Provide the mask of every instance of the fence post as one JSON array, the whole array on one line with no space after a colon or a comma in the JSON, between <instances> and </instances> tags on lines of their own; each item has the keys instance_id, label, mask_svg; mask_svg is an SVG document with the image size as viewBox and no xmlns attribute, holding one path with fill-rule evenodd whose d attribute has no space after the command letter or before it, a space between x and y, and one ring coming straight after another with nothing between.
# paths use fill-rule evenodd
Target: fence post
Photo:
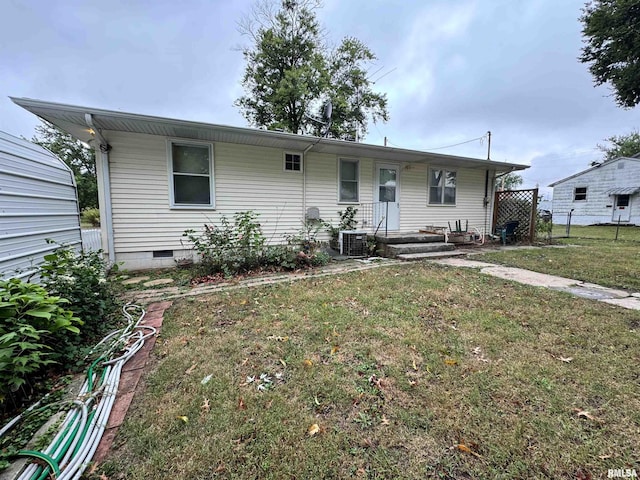
<instances>
[{"instance_id":1,"label":"fence post","mask_svg":"<svg viewBox=\"0 0 640 480\"><path fill-rule=\"evenodd\" d=\"M538 215L537 209L538 193L538 188L534 189L533 190L532 209L531 216L529 234L529 242L532 243L535 239L536 227Z\"/></svg>"},{"instance_id":2,"label":"fence post","mask_svg":"<svg viewBox=\"0 0 640 480\"><path fill-rule=\"evenodd\" d=\"M619 230L621 218L621 215L619 215L616 228L615 241L619 240L618 239Z\"/></svg>"}]
</instances>

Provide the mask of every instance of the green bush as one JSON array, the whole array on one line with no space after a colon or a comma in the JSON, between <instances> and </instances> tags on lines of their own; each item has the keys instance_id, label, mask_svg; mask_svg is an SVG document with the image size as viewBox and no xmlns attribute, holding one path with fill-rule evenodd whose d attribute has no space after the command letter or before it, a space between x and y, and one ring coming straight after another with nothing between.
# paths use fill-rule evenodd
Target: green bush
<instances>
[{"instance_id":1,"label":"green bush","mask_svg":"<svg viewBox=\"0 0 640 480\"><path fill-rule=\"evenodd\" d=\"M18 391L33 376L42 371L43 367L56 361L61 355L61 339L70 335L76 336L80 331L77 325L83 325L82 321L74 315L72 311L62 308L70 303L65 299L49 295L47 291L39 285L22 282L19 278L9 280L0 280L0 404L9 395Z\"/></svg>"},{"instance_id":2,"label":"green bush","mask_svg":"<svg viewBox=\"0 0 640 480\"><path fill-rule=\"evenodd\" d=\"M222 272L227 276L232 276L236 274L250 270L259 266L262 262L266 240L262 232L261 227L257 220L257 214L250 211L236 213L232 224L223 214L220 221L220 227L213 225L205 225L203 233L197 234L193 229L185 230L184 234L194 246L201 259L201 266L205 274L209 274Z\"/></svg>"},{"instance_id":3,"label":"green bush","mask_svg":"<svg viewBox=\"0 0 640 480\"><path fill-rule=\"evenodd\" d=\"M225 216L221 216L220 225L205 225L202 233L197 233L194 229L186 230L183 234L193 245L200 258L199 268L201 275L209 275L221 273L228 277L262 267L275 267L290 269L306 267L326 263L327 259L314 260L314 252L318 245L316 238L318 230L322 227L322 223L308 224L297 234L287 236L288 245L276 245L268 246L260 225L257 221L258 214L250 211L236 213L232 223Z\"/></svg>"},{"instance_id":4,"label":"green bush","mask_svg":"<svg viewBox=\"0 0 640 480\"><path fill-rule=\"evenodd\" d=\"M88 208L83 210L81 215L84 222L90 224L94 227L100 227L100 213L99 209L95 208Z\"/></svg>"},{"instance_id":5,"label":"green bush","mask_svg":"<svg viewBox=\"0 0 640 480\"><path fill-rule=\"evenodd\" d=\"M85 342L103 333L110 327L109 322L119 308L114 287L107 279L107 266L101 251L91 252L77 252L68 246L61 246L52 253L44 257L45 263L40 267L39 272L43 286L52 294L65 298L69 301L69 308L74 314L85 322L82 339L74 344ZM74 356L72 346L68 345L69 360Z\"/></svg>"},{"instance_id":6,"label":"green bush","mask_svg":"<svg viewBox=\"0 0 640 480\"><path fill-rule=\"evenodd\" d=\"M338 226L334 226L328 222L324 223L326 230L330 235L333 243L337 245L340 231L356 229L358 222L355 218L359 209L349 206L343 211L338 211L339 219Z\"/></svg>"}]
</instances>

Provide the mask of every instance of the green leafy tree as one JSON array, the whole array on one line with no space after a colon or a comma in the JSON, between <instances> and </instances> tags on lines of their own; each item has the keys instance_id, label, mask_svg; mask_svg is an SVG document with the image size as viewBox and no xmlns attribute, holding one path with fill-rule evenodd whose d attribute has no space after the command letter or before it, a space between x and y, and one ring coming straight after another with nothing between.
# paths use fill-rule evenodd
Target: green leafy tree
<instances>
[{"instance_id":1,"label":"green leafy tree","mask_svg":"<svg viewBox=\"0 0 640 480\"><path fill-rule=\"evenodd\" d=\"M640 3L636 0L595 0L586 4L580 19L583 25L583 33L585 45L579 58L582 63L590 64L589 69L597 86L608 82L613 87L616 103L620 106L626 108L634 107L640 100Z\"/></svg>"},{"instance_id":2,"label":"green leafy tree","mask_svg":"<svg viewBox=\"0 0 640 480\"><path fill-rule=\"evenodd\" d=\"M640 153L640 131L635 130L626 135L612 136L605 139L610 145L598 145L597 147L604 155L604 161L612 160L619 157L631 157L636 154Z\"/></svg>"},{"instance_id":3,"label":"green leafy tree","mask_svg":"<svg viewBox=\"0 0 640 480\"><path fill-rule=\"evenodd\" d=\"M495 186L496 190L503 191L518 189L517 188L523 184L523 179L521 175L514 173L509 173L497 179Z\"/></svg>"},{"instance_id":4,"label":"green leafy tree","mask_svg":"<svg viewBox=\"0 0 640 480\"><path fill-rule=\"evenodd\" d=\"M98 200L95 155L94 150L88 148L68 134L58 129L47 121L36 127L36 134L31 141L46 148L63 160L72 170L76 181L78 194L79 206L81 210L98 207Z\"/></svg>"},{"instance_id":5,"label":"green leafy tree","mask_svg":"<svg viewBox=\"0 0 640 480\"><path fill-rule=\"evenodd\" d=\"M332 123L328 134L336 138L351 139L366 134L369 116L375 121L388 119L386 96L372 91L372 83L366 76L366 65L376 59L374 55L359 39L345 38L333 52L325 45L323 32L315 14L321 3L315 0L285 0L276 8L275 0L266 0L255 5L250 15L244 18L240 25L240 31L250 37L253 45L242 50L247 63L242 83L246 94L236 100L236 104L251 125L283 130L288 132L322 134L327 129L312 117L320 117L324 102L331 100L333 107Z\"/></svg>"},{"instance_id":6,"label":"green leafy tree","mask_svg":"<svg viewBox=\"0 0 640 480\"><path fill-rule=\"evenodd\" d=\"M388 118L387 103L386 95L381 94L373 91L371 82L367 78L366 65L375 60L375 56L367 46L356 38L348 37L343 39L339 47L328 56L327 68L329 81L328 89L325 94L332 103L333 109L331 126L328 131L332 137L344 139L355 139L364 138L367 132L368 118L370 115L374 122L381 120L386 122ZM322 128L317 126L314 133L320 136ZM323 115L319 110L318 115Z\"/></svg>"}]
</instances>

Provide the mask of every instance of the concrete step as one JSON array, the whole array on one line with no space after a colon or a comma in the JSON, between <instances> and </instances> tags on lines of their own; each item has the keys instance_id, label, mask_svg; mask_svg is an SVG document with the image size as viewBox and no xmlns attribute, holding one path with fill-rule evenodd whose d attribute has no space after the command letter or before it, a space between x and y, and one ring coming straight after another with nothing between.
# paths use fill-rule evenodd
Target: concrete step
<instances>
[{"instance_id":1,"label":"concrete step","mask_svg":"<svg viewBox=\"0 0 640 480\"><path fill-rule=\"evenodd\" d=\"M468 252L457 250L449 250L447 251L429 252L421 253L399 254L396 258L400 260L407 261L415 261L433 259L447 258L451 257L460 256L466 255Z\"/></svg>"},{"instance_id":2,"label":"concrete step","mask_svg":"<svg viewBox=\"0 0 640 480\"><path fill-rule=\"evenodd\" d=\"M395 258L399 255L404 254L438 252L455 250L455 245L449 243L439 242L432 242L428 243L412 243L394 244L386 245L386 252L388 257Z\"/></svg>"},{"instance_id":3,"label":"concrete step","mask_svg":"<svg viewBox=\"0 0 640 480\"><path fill-rule=\"evenodd\" d=\"M385 236L379 234L375 236L376 242L380 244L388 245L395 244L420 243L425 243L444 242L444 235L419 233L391 233Z\"/></svg>"}]
</instances>

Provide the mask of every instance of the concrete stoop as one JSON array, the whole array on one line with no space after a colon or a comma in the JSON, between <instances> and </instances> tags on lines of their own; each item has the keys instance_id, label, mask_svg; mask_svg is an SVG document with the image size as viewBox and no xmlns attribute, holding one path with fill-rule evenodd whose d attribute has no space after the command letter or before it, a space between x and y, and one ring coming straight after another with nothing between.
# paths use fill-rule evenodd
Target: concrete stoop
<instances>
[{"instance_id":1,"label":"concrete stoop","mask_svg":"<svg viewBox=\"0 0 640 480\"><path fill-rule=\"evenodd\" d=\"M450 243L438 242L432 242L428 243L412 243L392 244L386 245L386 255L390 258L412 259L411 257L407 257L406 255L442 252L448 252L455 251L455 245ZM402 258L401 255L406 257Z\"/></svg>"}]
</instances>

